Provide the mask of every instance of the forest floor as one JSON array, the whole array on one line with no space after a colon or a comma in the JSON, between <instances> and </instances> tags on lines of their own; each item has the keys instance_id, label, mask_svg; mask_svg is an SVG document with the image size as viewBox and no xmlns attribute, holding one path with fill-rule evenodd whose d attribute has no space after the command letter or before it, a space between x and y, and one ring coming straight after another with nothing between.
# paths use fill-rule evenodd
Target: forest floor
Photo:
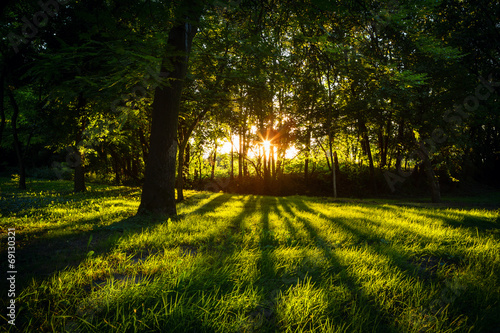
<instances>
[{"instance_id":1,"label":"forest floor","mask_svg":"<svg viewBox=\"0 0 500 333\"><path fill-rule=\"evenodd\" d=\"M500 193L471 197L444 198L444 203L436 205L423 200L339 199L297 196L275 197L186 191L187 200L178 204L178 218L165 220L156 216L135 217L140 198L140 189L92 184L86 193L73 194L71 182L29 180L29 191L19 191L12 180L0 178L0 268L2 272L0 325L1 331L94 332L272 332L279 331L384 332L497 332L500 325ZM8 231L15 231L14 266L8 267ZM15 299L15 327L9 324L7 308L11 299ZM4 277L14 270L15 298L7 295L14 285Z\"/></svg>"}]
</instances>

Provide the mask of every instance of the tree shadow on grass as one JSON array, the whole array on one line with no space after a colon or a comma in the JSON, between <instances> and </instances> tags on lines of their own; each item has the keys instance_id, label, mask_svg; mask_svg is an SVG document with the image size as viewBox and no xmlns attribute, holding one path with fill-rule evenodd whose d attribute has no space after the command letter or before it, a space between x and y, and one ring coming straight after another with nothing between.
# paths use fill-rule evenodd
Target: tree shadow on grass
<instances>
[{"instance_id":1,"label":"tree shadow on grass","mask_svg":"<svg viewBox=\"0 0 500 333\"><path fill-rule=\"evenodd\" d=\"M429 209L425 207L407 207L413 211L407 212L405 211L401 212L399 206L392 206L383 205L376 208L389 212L391 214L400 215L404 217L413 214L419 214L424 218L428 218L434 221L441 221L445 226L449 226L456 229L463 229L471 231L474 237L477 237L476 233L479 232L500 237L500 214L493 220L490 218L482 216L476 216L469 210L450 211L440 208ZM450 217L450 215L458 216L458 218Z\"/></svg>"},{"instance_id":2,"label":"tree shadow on grass","mask_svg":"<svg viewBox=\"0 0 500 333\"><path fill-rule=\"evenodd\" d=\"M258 260L258 266L260 270L260 275L256 283L260 291L261 297L260 303L249 315L251 331L258 330L264 332L276 331L277 327L276 318L276 310L277 297L280 291L276 272L274 268L274 261L272 257L273 248L275 244L269 222L269 218L271 207L275 206L277 201L275 197L259 197L258 205L260 209L259 212L261 216L259 223L260 230L259 240L260 256Z\"/></svg>"},{"instance_id":3,"label":"tree shadow on grass","mask_svg":"<svg viewBox=\"0 0 500 333\"><path fill-rule=\"evenodd\" d=\"M78 266L87 256L91 250L97 255L103 254L109 252L114 246L122 235L141 232L145 228L152 227L164 221L157 219L151 219L147 224L144 218L133 216L108 225L102 226L87 230L79 230L56 234L50 237L39 237L33 241L25 240L21 246L16 246L16 269L18 272L16 283L19 290L23 290L32 279L44 279L57 272L66 269ZM82 221L83 224L90 224L100 222L98 218ZM3 260L1 268L6 269L6 264ZM1 251L0 256L6 256L5 251ZM51 228L51 231L58 231L60 228ZM59 230L63 230L68 226L62 226ZM30 232L28 236L32 236L35 234Z\"/></svg>"},{"instance_id":4,"label":"tree shadow on grass","mask_svg":"<svg viewBox=\"0 0 500 333\"><path fill-rule=\"evenodd\" d=\"M156 216L132 216L107 225L98 225L101 219L97 218L77 221L84 225L90 226L94 225L94 228L85 230L71 230L71 226L65 225L52 227L50 232L55 232L53 236L42 235L47 232L41 231L35 231L24 234L19 232L16 238L23 241L17 243L16 250L16 295L20 294L30 283L33 279L44 280L61 271L77 267L91 254L95 256L109 253L123 236L133 237L146 229L151 229L167 221L163 218ZM229 197L219 200L212 200L208 209L213 209L227 201ZM8 287L6 280L2 279L0 286L3 296L7 296ZM4 272L8 270L6 261L2 261L1 268ZM3 246L0 256L7 256L6 250ZM2 300L8 299L2 296ZM22 325L22 319L18 322ZM66 228L70 229L65 233Z\"/></svg>"},{"instance_id":5,"label":"tree shadow on grass","mask_svg":"<svg viewBox=\"0 0 500 333\"><path fill-rule=\"evenodd\" d=\"M241 290L233 276L239 273L238 266L239 262L234 257L244 245L242 227L247 217L255 212L256 201L255 197L246 197L239 213L220 226L216 243L211 239L207 239L208 243L202 251L194 251L184 254L180 257L194 264L181 268L177 276L170 279L159 275L149 284L142 287L140 297L132 299L124 306L120 300L104 309L100 316L107 318L119 318L120 307L126 313L130 313L132 309L141 307L159 309L160 313L153 319L143 312L143 317L137 316L140 321L157 330L173 332L184 332L188 331L205 332L225 331L229 320L244 317L245 313L219 312L226 299L233 297L235 291ZM236 322L233 326L240 325ZM213 320L215 316L219 320Z\"/></svg>"},{"instance_id":6,"label":"tree shadow on grass","mask_svg":"<svg viewBox=\"0 0 500 333\"><path fill-rule=\"evenodd\" d=\"M359 221L351 218L328 218L328 221L331 226L335 228L339 228L345 233L351 235L354 239L355 244L366 247L373 253L379 256L389 259L390 264L398 268L399 271L407 277L423 281L426 280L423 276L418 274L418 267L408 262L408 259L405 254L399 252L394 246L377 234L366 230L362 230L359 226ZM320 212L315 210L309 206L302 200L296 201L297 207L300 211L317 215ZM373 224L377 226L381 226L380 222L365 219L362 221L366 224ZM431 241L431 238L427 238L427 241ZM410 233L414 231L409 230ZM306 219L301 220L306 221Z\"/></svg>"},{"instance_id":7,"label":"tree shadow on grass","mask_svg":"<svg viewBox=\"0 0 500 333\"><path fill-rule=\"evenodd\" d=\"M395 273L400 274L409 281L419 281L429 286L438 282L436 274L439 265L456 265L454 266L447 266L448 271L466 263L438 258L424 262L418 262L407 258L398 251L398 247L393 245L389 242L376 241L378 237L373 235L368 231L362 229L361 226L351 219L331 219L331 226L340 228L344 231L354 236L360 245L364 241L364 248L372 254L388 259L391 270L395 269ZM459 284L458 286L450 285L450 281L446 280L441 287L441 295L436 297L427 307L418 310L414 309L410 309L412 316L409 320L408 324L415 328L427 329L436 323L438 316L445 316L441 320L445 320L447 325L464 328L465 323L459 318L478 318L487 315L491 316L495 310L482 305L483 309L477 309L464 306L460 303L468 299L466 295L472 291L467 291L467 285ZM311 208L303 201L297 201L297 208L302 212L307 212L313 214L318 212ZM473 325L480 327L483 323L478 322ZM307 225L307 219L303 218L300 220ZM446 296L446 293L452 294L452 297ZM365 223L371 223L367 219ZM427 317L431 316L432 321ZM311 230L313 235L315 230ZM457 298L462 300L458 302ZM399 300L404 302L408 301Z\"/></svg>"},{"instance_id":8,"label":"tree shadow on grass","mask_svg":"<svg viewBox=\"0 0 500 333\"><path fill-rule=\"evenodd\" d=\"M285 201L281 201L280 204L286 214L291 217L294 216L294 219L303 226L307 233L309 238L323 254L328 261L329 267L328 271L332 275L338 275L340 278L340 282L346 285L357 304L353 305L362 308L363 314L368 317L362 318L364 323L374 330L384 332L394 332L398 331L386 314L381 311L374 300L364 294L362 286L352 274L348 273L348 266L342 264L337 258L337 256L330 246L328 241L320 235L320 233L307 219L302 217L295 213L291 207ZM304 205L302 201L298 200L293 202L295 202L298 210L305 212L314 212ZM345 322L345 318L354 315L349 313L349 309L345 309L343 316L343 323L334 323L342 326ZM349 326L353 330L357 330L352 326L363 325L362 323L355 322L356 318L351 318L351 322ZM320 283L324 276L316 276L312 275L313 281ZM338 308L338 304L329 304L329 308ZM321 270L324 268L317 265L316 270ZM359 327L356 329L368 329L368 327Z\"/></svg>"},{"instance_id":9,"label":"tree shadow on grass","mask_svg":"<svg viewBox=\"0 0 500 333\"><path fill-rule=\"evenodd\" d=\"M76 267L87 258L89 250L93 251L94 255L104 255L113 249L122 236L133 237L148 228L151 230L160 224L165 223L165 219L153 216L134 216L116 222L109 225L97 227L92 230L74 232L70 234L59 235L49 238L42 238L33 243L29 243L17 250L16 255L18 259L17 268L19 273L17 277L17 285L18 295L28 284L33 277L38 280L46 279L50 276L64 270ZM216 256L220 259L231 256L238 247L238 236L234 237L240 233L241 225L247 215L253 213L252 207L255 203L253 198L247 198L240 214L234 217L229 223L222 226L220 232L223 236L219 244L213 244L207 247L210 256ZM197 211L203 214L227 202L231 197L227 195L223 197L218 196L212 199ZM28 312L26 316L19 316L18 327L30 321ZM193 286L205 284L206 273L199 277L199 281ZM184 255L196 256L199 251L196 249ZM229 279L222 276L217 281L224 281L229 284ZM97 219L93 219L83 222L89 224ZM2 290L7 290L6 286L2 283ZM189 288L194 287L190 284ZM183 331L184 327L179 331ZM210 331L208 327L206 331Z\"/></svg>"},{"instance_id":10,"label":"tree shadow on grass","mask_svg":"<svg viewBox=\"0 0 500 333\"><path fill-rule=\"evenodd\" d=\"M227 202L231 200L232 196L227 194L220 193L212 194L208 195L209 201L205 202L200 206L191 211L186 212L178 215L175 219L181 219L189 214L201 215L202 216L210 212L214 212L216 208L222 206ZM188 198L188 199L184 201L191 205L192 198ZM196 200L195 203L200 203L198 202L204 200Z\"/></svg>"}]
</instances>

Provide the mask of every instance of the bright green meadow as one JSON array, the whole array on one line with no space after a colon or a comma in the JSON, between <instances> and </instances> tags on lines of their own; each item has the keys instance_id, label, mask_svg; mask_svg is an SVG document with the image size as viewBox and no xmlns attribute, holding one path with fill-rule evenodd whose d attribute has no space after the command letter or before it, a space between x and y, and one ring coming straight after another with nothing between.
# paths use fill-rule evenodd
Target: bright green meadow
<instances>
[{"instance_id":1,"label":"bright green meadow","mask_svg":"<svg viewBox=\"0 0 500 333\"><path fill-rule=\"evenodd\" d=\"M30 180L26 192L16 190L14 181L3 178L0 182L0 220L2 277L7 273L7 229L16 228L16 327L7 323L7 285L4 277L0 285L2 291L0 331L45 332L334 332L497 332L500 325L500 194L492 193L472 198L444 198L444 204L434 205L425 201L332 199L296 196L276 197L200 192L187 192L187 200L178 204L178 218L165 220L157 216L134 217L140 201L140 188L120 187L91 184L87 193L73 194L71 182Z\"/></svg>"}]
</instances>

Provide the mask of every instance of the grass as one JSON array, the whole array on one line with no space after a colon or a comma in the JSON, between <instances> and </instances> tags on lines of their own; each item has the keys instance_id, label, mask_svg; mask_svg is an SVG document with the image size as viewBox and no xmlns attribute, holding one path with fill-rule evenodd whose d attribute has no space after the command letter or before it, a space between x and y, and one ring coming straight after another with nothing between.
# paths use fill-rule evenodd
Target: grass
<instances>
[{"instance_id":1,"label":"grass","mask_svg":"<svg viewBox=\"0 0 500 333\"><path fill-rule=\"evenodd\" d=\"M327 198L246 196L217 193L187 192L187 200L178 205L179 218L167 220L156 217L133 217L139 205L140 189L94 185L87 193L73 195L69 181L31 181L27 192L18 191L10 180L3 178L0 182L0 221L2 258L6 258L7 228L16 227L16 327L18 331L66 332L303 332L307 331L352 332L496 332L500 324L500 211L492 206L491 197L455 199L442 205L419 202L407 203L395 200L334 200ZM0 313L3 329L14 332L4 310ZM2 279L2 308L7 309L6 282ZM2 271L8 271L6 261L2 260Z\"/></svg>"}]
</instances>

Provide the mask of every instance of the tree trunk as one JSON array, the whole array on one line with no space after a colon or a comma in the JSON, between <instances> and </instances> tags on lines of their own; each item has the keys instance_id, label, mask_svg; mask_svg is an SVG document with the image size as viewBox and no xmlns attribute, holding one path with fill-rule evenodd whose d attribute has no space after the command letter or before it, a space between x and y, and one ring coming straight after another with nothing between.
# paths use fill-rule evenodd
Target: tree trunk
<instances>
[{"instance_id":1,"label":"tree trunk","mask_svg":"<svg viewBox=\"0 0 500 333\"><path fill-rule=\"evenodd\" d=\"M307 136L306 141L307 139L306 146L306 157L304 163L304 177L306 181L308 180L309 176L309 160L310 150L311 132L309 128L307 132Z\"/></svg>"},{"instance_id":2,"label":"tree trunk","mask_svg":"<svg viewBox=\"0 0 500 333\"><path fill-rule=\"evenodd\" d=\"M179 146L178 160L177 175L177 201L179 202L184 200L183 190L184 178L183 180L184 159L184 154L186 145L183 141Z\"/></svg>"},{"instance_id":3,"label":"tree trunk","mask_svg":"<svg viewBox=\"0 0 500 333\"><path fill-rule=\"evenodd\" d=\"M78 145L82 142L83 138L83 134L85 130L86 125L84 120L82 120L82 123L77 133L76 140L76 144L74 154L75 154L74 159L75 164L74 165L74 192L82 192L86 191L85 181L84 158L78 149ZM86 103L82 93L81 92L78 98L78 114L79 118L85 117L83 113Z\"/></svg>"},{"instance_id":4,"label":"tree trunk","mask_svg":"<svg viewBox=\"0 0 500 333\"><path fill-rule=\"evenodd\" d=\"M420 149L418 150L422 159L423 159L424 168L427 180L431 194L431 199L433 203L439 203L441 200L439 182L434 172L429 156L428 152L423 143L424 142L420 142Z\"/></svg>"},{"instance_id":5,"label":"tree trunk","mask_svg":"<svg viewBox=\"0 0 500 333\"><path fill-rule=\"evenodd\" d=\"M169 33L168 42L168 52L163 61L161 69L163 75L169 79L166 86L161 85L156 88L152 109L152 117L150 147L146 164L145 177L141 199L141 203L138 210L139 214L149 212L172 216L176 216L175 186L178 118L183 84L187 71L189 54L193 38L197 29L191 24L192 20L198 20L202 10L196 1L184 1L182 5L184 11L193 11L197 12L189 18L186 12L182 17L178 16L179 20ZM167 71L167 68L172 68L172 71Z\"/></svg>"},{"instance_id":6,"label":"tree trunk","mask_svg":"<svg viewBox=\"0 0 500 333\"><path fill-rule=\"evenodd\" d=\"M337 175L337 167L336 162L338 162L336 152L333 152L333 139L331 135L329 135L329 143L330 157L330 161L332 172L332 176L333 190L334 198L337 198L337 179L336 181Z\"/></svg>"},{"instance_id":7,"label":"tree trunk","mask_svg":"<svg viewBox=\"0 0 500 333\"><path fill-rule=\"evenodd\" d=\"M85 171L84 167L82 163L79 163L79 164L75 166L74 181L74 192L82 192L86 191L85 178ZM78 152L77 150L77 154L79 154Z\"/></svg>"},{"instance_id":8,"label":"tree trunk","mask_svg":"<svg viewBox=\"0 0 500 333\"><path fill-rule=\"evenodd\" d=\"M211 165L211 180L213 181L215 177L215 171L217 154L217 144L215 144L212 160Z\"/></svg>"},{"instance_id":9,"label":"tree trunk","mask_svg":"<svg viewBox=\"0 0 500 333\"><path fill-rule=\"evenodd\" d=\"M243 176L243 141L242 128L240 128L239 142L238 161L238 178L241 183Z\"/></svg>"},{"instance_id":10,"label":"tree trunk","mask_svg":"<svg viewBox=\"0 0 500 333\"><path fill-rule=\"evenodd\" d=\"M383 168L388 165L387 164L387 159L389 140L389 134L391 130L391 117L389 116L387 121L385 125L385 130L383 125L381 125L378 131L378 143L380 155L379 168Z\"/></svg>"},{"instance_id":11,"label":"tree trunk","mask_svg":"<svg viewBox=\"0 0 500 333\"><path fill-rule=\"evenodd\" d=\"M270 148L271 167L272 177L271 177L273 181L276 180L276 167L275 156L275 152L274 145L271 145Z\"/></svg>"},{"instance_id":12,"label":"tree trunk","mask_svg":"<svg viewBox=\"0 0 500 333\"><path fill-rule=\"evenodd\" d=\"M5 77L3 69L0 75L0 150L1 148L1 144L3 136L3 132L5 127L6 121L5 110L4 99L5 95L4 93L5 81Z\"/></svg>"},{"instance_id":13,"label":"tree trunk","mask_svg":"<svg viewBox=\"0 0 500 333\"><path fill-rule=\"evenodd\" d=\"M231 157L230 161L231 161L230 181L232 182L234 178L234 145L232 133L231 134Z\"/></svg>"},{"instance_id":14,"label":"tree trunk","mask_svg":"<svg viewBox=\"0 0 500 333\"><path fill-rule=\"evenodd\" d=\"M19 140L17 126L17 120L19 113L19 108L12 91L8 88L7 91L13 110L11 121L14 143L13 141L14 148L18 162L19 172L19 181L18 185L19 189L26 190L26 176L25 167L22 150L21 144Z\"/></svg>"},{"instance_id":15,"label":"tree trunk","mask_svg":"<svg viewBox=\"0 0 500 333\"><path fill-rule=\"evenodd\" d=\"M188 180L190 173L191 152L191 146L189 142L186 145L185 149L184 158L183 175L184 183Z\"/></svg>"},{"instance_id":16,"label":"tree trunk","mask_svg":"<svg viewBox=\"0 0 500 333\"><path fill-rule=\"evenodd\" d=\"M404 120L405 119L401 118L399 123L398 124L397 144L397 148L396 157L395 167L399 175L403 171L401 170L402 152L402 145L404 137Z\"/></svg>"},{"instance_id":17,"label":"tree trunk","mask_svg":"<svg viewBox=\"0 0 500 333\"><path fill-rule=\"evenodd\" d=\"M368 158L369 163L369 167L370 177L372 184L374 193L375 192L377 192L377 189L375 180L375 176L373 158L371 152L370 144L368 136L367 129L366 125L364 121L360 119L359 121L360 129L362 137L362 146L364 151Z\"/></svg>"},{"instance_id":18,"label":"tree trunk","mask_svg":"<svg viewBox=\"0 0 500 333\"><path fill-rule=\"evenodd\" d=\"M334 151L333 156L334 156L335 168L337 175L340 175L340 171L339 166L338 156L336 151Z\"/></svg>"}]
</instances>

